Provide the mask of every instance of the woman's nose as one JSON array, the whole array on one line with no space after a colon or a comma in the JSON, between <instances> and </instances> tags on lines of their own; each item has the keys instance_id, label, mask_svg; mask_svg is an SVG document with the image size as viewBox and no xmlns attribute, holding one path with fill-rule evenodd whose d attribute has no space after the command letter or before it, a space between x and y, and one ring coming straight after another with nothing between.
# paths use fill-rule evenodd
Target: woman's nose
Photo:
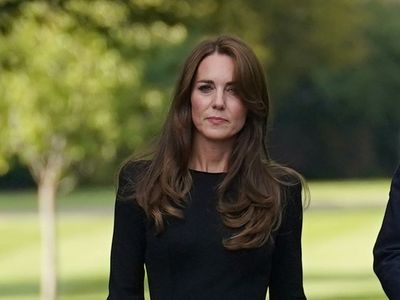
<instances>
[{"instance_id":1,"label":"woman's nose","mask_svg":"<svg viewBox=\"0 0 400 300\"><path fill-rule=\"evenodd\" d=\"M224 92L223 90L219 91L217 89L217 91L214 96L212 107L213 108L219 110L223 110L225 107L225 101L224 96L225 98Z\"/></svg>"}]
</instances>

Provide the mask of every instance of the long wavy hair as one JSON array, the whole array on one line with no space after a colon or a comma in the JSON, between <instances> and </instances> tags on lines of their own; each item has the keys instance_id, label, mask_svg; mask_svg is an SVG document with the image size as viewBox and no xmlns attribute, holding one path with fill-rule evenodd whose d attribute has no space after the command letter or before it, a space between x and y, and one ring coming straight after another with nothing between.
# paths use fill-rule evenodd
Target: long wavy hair
<instances>
[{"instance_id":1,"label":"long wavy hair","mask_svg":"<svg viewBox=\"0 0 400 300\"><path fill-rule=\"evenodd\" d=\"M228 164L228 170L217 190L218 200L217 209L225 225L233 231L232 235L223 239L224 247L230 250L254 248L262 246L270 238L273 231L279 227L281 220L284 194L282 186L303 183L302 177L295 171L272 162L268 154L266 144L267 128L270 105L263 68L251 49L240 39L228 36L220 36L214 39L202 42L193 50L186 60L177 83L170 109L152 158L134 189L136 201L145 211L148 218L152 220L158 233L165 230L166 216L184 218L183 209L192 186L192 179L188 166L192 151L193 126L191 114L191 94L198 66L206 56L216 53L230 56L235 64L234 75L238 94L248 110L246 122L236 138ZM230 195L235 195L232 200Z\"/></svg>"}]
</instances>

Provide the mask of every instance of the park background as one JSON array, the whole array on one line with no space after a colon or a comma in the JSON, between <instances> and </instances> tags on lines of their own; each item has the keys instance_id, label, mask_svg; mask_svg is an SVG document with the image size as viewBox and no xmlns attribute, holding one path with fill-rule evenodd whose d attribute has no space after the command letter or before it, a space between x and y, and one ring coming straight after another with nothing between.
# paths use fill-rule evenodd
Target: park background
<instances>
[{"instance_id":1,"label":"park background","mask_svg":"<svg viewBox=\"0 0 400 300\"><path fill-rule=\"evenodd\" d=\"M53 0L44 1L0 0L0 252L0 299L15 300L40 299L41 255L54 251L57 257L52 266L57 270L59 299L83 300L106 299L116 173L122 161L132 154L144 152L156 137L166 113L177 76L184 59L195 44L206 37L226 33L239 36L252 46L266 70L273 111L269 137L269 149L274 160L297 169L310 181L311 205L304 213L303 246L304 284L308 299L386 299L372 270L372 248L382 220L390 186L390 178L400 159L400 0L272 0L268 1L164 0ZM48 245L53 243L58 246L52 250Z\"/></svg>"}]
</instances>

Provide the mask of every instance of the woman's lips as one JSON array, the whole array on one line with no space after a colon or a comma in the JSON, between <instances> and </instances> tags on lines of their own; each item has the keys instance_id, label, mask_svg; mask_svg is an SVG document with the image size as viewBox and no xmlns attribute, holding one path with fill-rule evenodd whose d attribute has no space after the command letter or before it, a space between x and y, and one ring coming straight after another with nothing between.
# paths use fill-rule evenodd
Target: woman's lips
<instances>
[{"instance_id":1,"label":"woman's lips","mask_svg":"<svg viewBox=\"0 0 400 300\"><path fill-rule=\"evenodd\" d=\"M210 123L214 125L218 125L223 124L223 123L228 122L225 118L212 116L213 117L209 117L205 119L210 122Z\"/></svg>"}]
</instances>

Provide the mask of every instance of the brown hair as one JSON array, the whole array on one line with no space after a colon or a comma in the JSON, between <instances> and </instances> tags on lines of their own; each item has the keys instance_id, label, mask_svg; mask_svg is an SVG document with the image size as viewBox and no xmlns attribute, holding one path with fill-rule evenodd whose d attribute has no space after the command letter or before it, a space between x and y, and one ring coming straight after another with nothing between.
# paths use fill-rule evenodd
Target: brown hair
<instances>
[{"instance_id":1,"label":"brown hair","mask_svg":"<svg viewBox=\"0 0 400 300\"><path fill-rule=\"evenodd\" d=\"M191 116L191 93L198 66L204 58L214 53L229 55L235 61L235 81L238 85L237 92L248 110L247 118L243 128L237 135L229 161L227 173L218 188L219 199L217 208L225 225L235 233L223 240L224 247L231 250L260 247L271 237L271 233L279 226L282 213L282 200L284 196L282 185L295 184L303 181L300 175L291 169L277 165L270 160L266 146L267 125L270 105L263 69L252 50L239 39L227 36L220 36L215 39L202 42L190 54L184 65L174 93L172 104L152 159L136 187L135 199L154 223L157 232L161 233L165 228L165 216L184 218L182 210L186 203L186 198L192 186L192 179L188 166L192 148L192 136L193 126ZM235 199L229 199L228 192L233 186L235 181ZM288 183L288 177L296 180Z\"/></svg>"}]
</instances>

